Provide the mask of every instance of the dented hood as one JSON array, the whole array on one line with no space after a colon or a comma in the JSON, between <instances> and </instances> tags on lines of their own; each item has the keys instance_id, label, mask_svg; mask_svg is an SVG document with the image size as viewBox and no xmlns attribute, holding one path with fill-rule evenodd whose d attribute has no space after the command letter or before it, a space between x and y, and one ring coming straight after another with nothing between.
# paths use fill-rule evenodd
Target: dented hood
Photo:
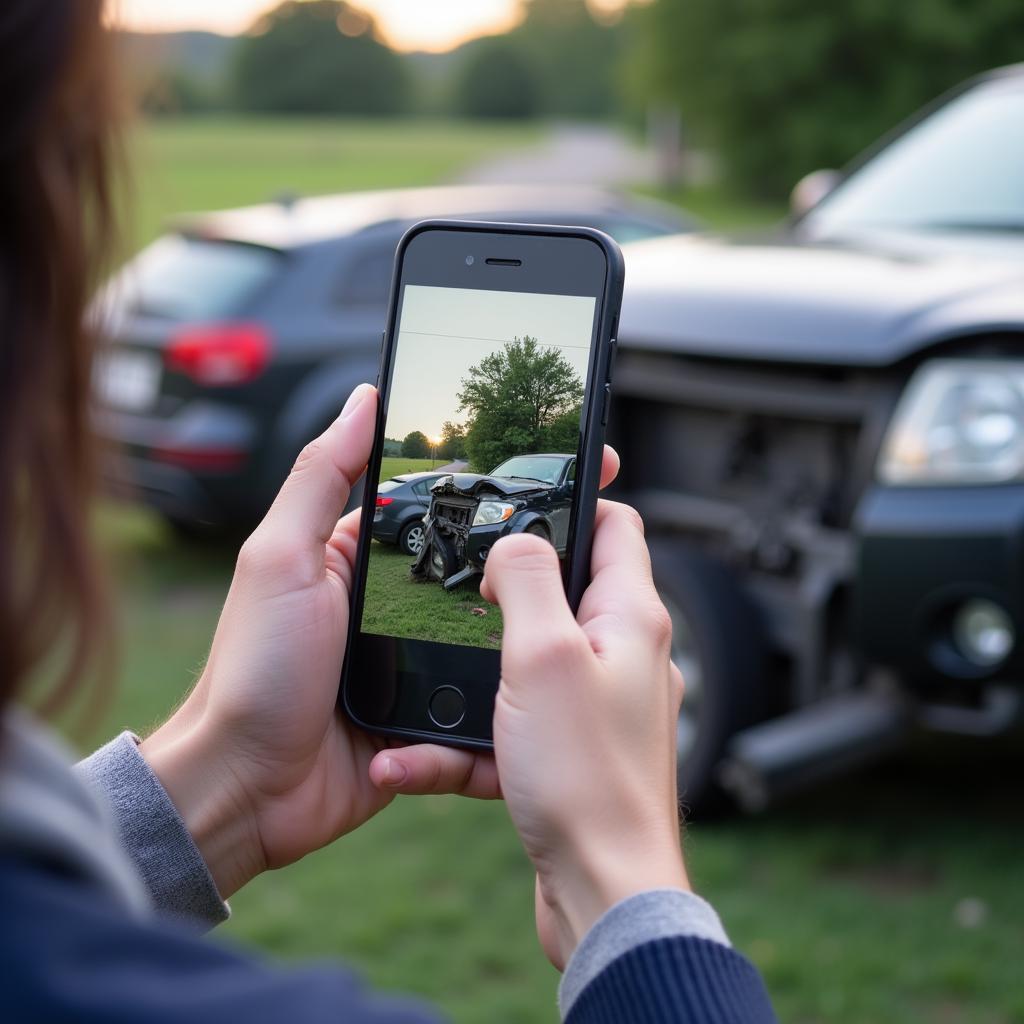
<instances>
[{"instance_id":1,"label":"dented hood","mask_svg":"<svg viewBox=\"0 0 1024 1024\"><path fill-rule=\"evenodd\" d=\"M505 497L513 497L522 494L550 489L552 485L539 481L516 479L469 473L457 473L443 476L430 488L433 494L450 494L468 497L478 497L483 492L490 491Z\"/></svg>"}]
</instances>

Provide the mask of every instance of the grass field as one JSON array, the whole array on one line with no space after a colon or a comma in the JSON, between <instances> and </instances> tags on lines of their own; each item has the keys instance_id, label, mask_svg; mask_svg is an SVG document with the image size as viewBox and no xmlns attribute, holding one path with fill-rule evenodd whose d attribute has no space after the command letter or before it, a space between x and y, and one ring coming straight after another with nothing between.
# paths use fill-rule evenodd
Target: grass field
<instances>
[{"instance_id":1,"label":"grass field","mask_svg":"<svg viewBox=\"0 0 1024 1024\"><path fill-rule=\"evenodd\" d=\"M1020 1024L1024 1018L1019 952L1024 945L1024 897L1020 852L1024 845L1020 755L981 744L938 744L789 804L766 818L696 823L685 840L694 883L720 909L735 943L762 967L783 1022L831 1024ZM532 878L501 806L445 798L401 799L364 829L295 866L261 877L232 899L233 916L220 935L284 957L337 956L357 965L376 984L419 993L440 1003L457 1022L553 1022L555 977L532 937ZM145 513L112 507L103 515L103 536L117 558L124 657L115 699L94 739L126 726L143 731L171 709L199 670L229 581L233 554L181 546Z\"/></svg>"},{"instance_id":2,"label":"grass field","mask_svg":"<svg viewBox=\"0 0 1024 1024\"><path fill-rule=\"evenodd\" d=\"M763 818L696 823L685 844L694 884L719 907L735 943L763 970L782 1022L801 1024L1023 1024L1021 950L1024 946L1024 824L1021 756L980 740L977 744L938 743L795 801ZM363 971L374 984L417 993L437 1002L460 1024L539 1024L553 1020L556 976L535 944L532 875L501 806L446 798L400 799L362 830L289 869L262 876L232 899L233 917L217 936L280 957L341 957ZM304 191L437 180L474 156L529 135L531 130L425 125L240 122L164 124L148 131L138 181L146 234L173 208L231 205L260 199L285 185ZM83 746L126 726L143 732L173 708L201 666L231 576L233 551L182 546L145 512L108 507L101 518L101 535L116 561L122 644L120 674L104 719ZM725 200L716 199L720 222L732 219Z\"/></svg>"},{"instance_id":3,"label":"grass field","mask_svg":"<svg viewBox=\"0 0 1024 1024\"><path fill-rule=\"evenodd\" d=\"M402 187L440 183L476 160L540 138L540 127L450 122L343 119L277 119L211 117L192 119L166 119L139 125L132 151L136 184L135 220L132 237L141 243L154 238L170 213L214 209L264 202L283 195L305 195L350 190Z\"/></svg>"},{"instance_id":4,"label":"grass field","mask_svg":"<svg viewBox=\"0 0 1024 1024\"><path fill-rule=\"evenodd\" d=\"M446 464L448 460L440 458L434 460L399 457L382 457L379 479L383 481L401 474L420 472L430 470Z\"/></svg>"},{"instance_id":5,"label":"grass field","mask_svg":"<svg viewBox=\"0 0 1024 1024\"><path fill-rule=\"evenodd\" d=\"M364 631L377 634L493 648L500 647L502 620L500 609L481 598L475 583L469 583L447 593L437 582L416 582L410 579L409 570L412 558L393 547L374 542L369 557L366 594L362 622Z\"/></svg>"}]
</instances>

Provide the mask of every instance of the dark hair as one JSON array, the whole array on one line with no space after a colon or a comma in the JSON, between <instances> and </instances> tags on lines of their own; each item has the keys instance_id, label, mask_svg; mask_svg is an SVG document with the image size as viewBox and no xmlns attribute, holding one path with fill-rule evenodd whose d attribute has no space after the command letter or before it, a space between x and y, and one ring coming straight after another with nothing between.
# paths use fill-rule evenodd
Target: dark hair
<instances>
[{"instance_id":1,"label":"dark hair","mask_svg":"<svg viewBox=\"0 0 1024 1024\"><path fill-rule=\"evenodd\" d=\"M104 0L4 0L0 15L0 94L4 111L0 129L0 485L0 707L43 670L51 683L41 702L44 713L65 701L108 637L105 593L90 542L90 506L94 461L90 430L90 388L93 342L86 321L86 306L113 249L115 213L112 180L119 117L117 88L112 78L112 41L104 20Z\"/></svg>"}]
</instances>

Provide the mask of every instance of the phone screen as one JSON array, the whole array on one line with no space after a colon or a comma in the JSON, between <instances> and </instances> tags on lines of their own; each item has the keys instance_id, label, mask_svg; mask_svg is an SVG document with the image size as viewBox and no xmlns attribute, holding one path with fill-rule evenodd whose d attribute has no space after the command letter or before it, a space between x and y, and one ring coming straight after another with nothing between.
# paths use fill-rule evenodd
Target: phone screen
<instances>
[{"instance_id":1,"label":"phone screen","mask_svg":"<svg viewBox=\"0 0 1024 1024\"><path fill-rule=\"evenodd\" d=\"M360 627L364 634L494 649L502 645L501 611L480 598L479 582L492 546L505 535L524 532L544 538L563 557L569 547L582 413L597 310L596 297L407 284L402 289L386 411L384 451L376 494Z\"/></svg>"}]
</instances>

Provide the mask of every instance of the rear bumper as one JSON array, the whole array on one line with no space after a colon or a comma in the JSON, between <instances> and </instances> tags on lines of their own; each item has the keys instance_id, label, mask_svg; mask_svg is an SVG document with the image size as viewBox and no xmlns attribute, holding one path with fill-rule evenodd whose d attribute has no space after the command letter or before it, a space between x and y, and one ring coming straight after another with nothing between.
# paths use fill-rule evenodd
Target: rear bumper
<instances>
[{"instance_id":1,"label":"rear bumper","mask_svg":"<svg viewBox=\"0 0 1024 1024\"><path fill-rule=\"evenodd\" d=\"M205 524L219 525L225 521L224 511L201 481L188 471L177 466L162 464L151 459L138 457L122 453L114 453L105 460L103 468L104 481L109 491L119 497L142 502L167 517L183 521Z\"/></svg>"},{"instance_id":2,"label":"rear bumper","mask_svg":"<svg viewBox=\"0 0 1024 1024\"><path fill-rule=\"evenodd\" d=\"M169 517L200 524L225 525L258 515L266 504L263 468L254 457L259 451L255 421L243 410L196 402L171 418L160 418L102 412L97 419L97 432L111 449L101 468L106 485L117 494L137 499Z\"/></svg>"},{"instance_id":3,"label":"rear bumper","mask_svg":"<svg viewBox=\"0 0 1024 1024\"><path fill-rule=\"evenodd\" d=\"M393 544L396 543L400 529L399 524L394 521L383 514L382 510L377 509L375 513L372 526L372 534L373 538L381 542Z\"/></svg>"},{"instance_id":4,"label":"rear bumper","mask_svg":"<svg viewBox=\"0 0 1024 1024\"><path fill-rule=\"evenodd\" d=\"M856 558L854 576L854 629L856 646L867 661L890 666L909 676L929 681L998 679L1012 682L1024 678L1024 644L1018 639L1004 662L989 669L972 664L958 653L952 639L950 621L965 601L979 598L996 603L1008 615L1019 639L1024 628L1024 485L1003 485L986 487L936 488L873 487L862 497L856 518Z\"/></svg>"}]
</instances>

